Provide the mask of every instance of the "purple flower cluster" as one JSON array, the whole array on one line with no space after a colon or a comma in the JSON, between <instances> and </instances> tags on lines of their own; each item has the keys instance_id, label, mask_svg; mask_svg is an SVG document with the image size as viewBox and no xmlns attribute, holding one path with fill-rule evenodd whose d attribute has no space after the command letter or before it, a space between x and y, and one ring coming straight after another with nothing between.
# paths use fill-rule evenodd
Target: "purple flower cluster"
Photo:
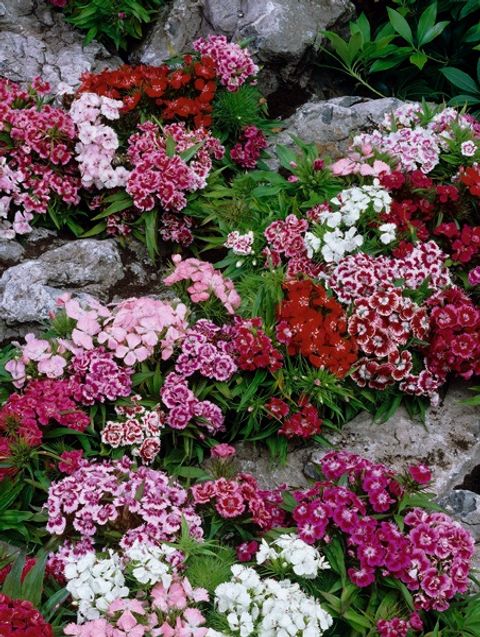
<instances>
[{"instance_id":1,"label":"purple flower cluster","mask_svg":"<svg viewBox=\"0 0 480 637\"><path fill-rule=\"evenodd\" d=\"M131 460L124 456L121 460L85 463L74 473L51 485L46 506L48 513L47 529L51 534L62 535L67 531L77 533L81 540L97 538L100 531L114 528L121 534L120 547L127 548L136 541L154 543L174 541L180 532L183 518L187 523L192 537L200 539L203 534L200 518L188 501L188 492L175 483L171 483L167 474L144 467L136 469Z\"/></svg>"},{"instance_id":2,"label":"purple flower cluster","mask_svg":"<svg viewBox=\"0 0 480 637\"><path fill-rule=\"evenodd\" d=\"M71 364L74 379L77 387L75 399L86 405L92 405L97 402L113 401L120 397L127 397L131 394L132 384L131 376L134 368L122 367L115 361L112 353L108 352L101 346L91 350L81 352L75 355Z\"/></svg>"}]
</instances>

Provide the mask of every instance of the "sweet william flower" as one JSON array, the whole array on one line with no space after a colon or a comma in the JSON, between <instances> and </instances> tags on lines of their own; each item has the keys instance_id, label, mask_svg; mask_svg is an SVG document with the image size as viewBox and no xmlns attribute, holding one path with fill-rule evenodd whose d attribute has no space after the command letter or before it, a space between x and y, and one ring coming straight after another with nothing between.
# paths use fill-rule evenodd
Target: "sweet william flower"
<instances>
[{"instance_id":1,"label":"sweet william flower","mask_svg":"<svg viewBox=\"0 0 480 637\"><path fill-rule=\"evenodd\" d=\"M432 474L430 470L426 465L422 464L417 464L419 465L410 466L408 470L412 479L416 481L419 484L425 484L429 483L432 479Z\"/></svg>"}]
</instances>

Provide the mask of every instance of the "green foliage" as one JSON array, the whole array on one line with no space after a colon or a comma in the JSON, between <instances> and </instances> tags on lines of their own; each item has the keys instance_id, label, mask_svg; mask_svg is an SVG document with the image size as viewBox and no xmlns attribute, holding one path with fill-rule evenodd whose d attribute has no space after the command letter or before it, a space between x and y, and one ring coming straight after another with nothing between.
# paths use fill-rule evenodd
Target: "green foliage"
<instances>
[{"instance_id":1,"label":"green foliage","mask_svg":"<svg viewBox=\"0 0 480 637\"><path fill-rule=\"evenodd\" d=\"M141 39L144 33L144 25L150 23L153 17L163 3L163 0L70 0L65 9L66 19L74 26L86 32L85 45L95 39L99 39L112 44L117 49L127 49L130 40L136 40Z\"/></svg>"},{"instance_id":2,"label":"green foliage","mask_svg":"<svg viewBox=\"0 0 480 637\"><path fill-rule=\"evenodd\" d=\"M378 95L394 94L401 98L451 99L451 105L476 106L480 100L479 85L469 74L478 61L478 51L480 47L480 3L476 0L467 2L426 0L415 2L411 0L391 0L390 6L378 7L381 18L375 18L376 29L364 13L350 24L350 34L347 40L333 32L325 31L322 35L327 39L329 46L321 49L323 53L335 60L337 66L368 91ZM457 89L461 89L461 94L457 96Z\"/></svg>"},{"instance_id":3,"label":"green foliage","mask_svg":"<svg viewBox=\"0 0 480 637\"><path fill-rule=\"evenodd\" d=\"M220 546L215 548L215 555L208 555L197 557L189 561L187 564L186 574L193 587L199 587L204 588L212 595L217 586L231 578L231 567L237 560L234 550L226 546Z\"/></svg>"},{"instance_id":4,"label":"green foliage","mask_svg":"<svg viewBox=\"0 0 480 637\"><path fill-rule=\"evenodd\" d=\"M226 91L219 91L215 99L213 113L214 127L220 137L227 136L235 138L245 126L252 125L256 126L261 129L270 130L278 124L267 118L266 102L258 88L248 85L243 85L236 92Z\"/></svg>"}]
</instances>

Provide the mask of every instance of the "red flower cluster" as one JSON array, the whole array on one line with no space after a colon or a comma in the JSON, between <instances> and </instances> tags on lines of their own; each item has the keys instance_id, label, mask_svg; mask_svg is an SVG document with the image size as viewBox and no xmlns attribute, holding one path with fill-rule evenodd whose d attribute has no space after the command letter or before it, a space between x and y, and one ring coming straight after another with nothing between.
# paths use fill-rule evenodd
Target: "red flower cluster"
<instances>
[{"instance_id":1,"label":"red flower cluster","mask_svg":"<svg viewBox=\"0 0 480 637\"><path fill-rule=\"evenodd\" d=\"M79 92L91 92L123 101L123 112L128 113L136 109L141 101L143 106L152 107L160 111L162 119L168 121L177 120L192 121L195 127L209 127L212 122L212 104L217 88L217 76L213 60L207 56L202 56L197 59L190 55L184 55L182 67L173 69L166 65L158 66L135 66L125 65L115 70L105 70L97 74L85 73L82 77L82 82Z\"/></svg>"},{"instance_id":2,"label":"red flower cluster","mask_svg":"<svg viewBox=\"0 0 480 637\"><path fill-rule=\"evenodd\" d=\"M3 637L53 637L53 631L51 625L47 623L43 617L39 612L29 601L23 600L14 600L0 593L0 635Z\"/></svg>"},{"instance_id":3,"label":"red flower cluster","mask_svg":"<svg viewBox=\"0 0 480 637\"><path fill-rule=\"evenodd\" d=\"M286 402L280 399L272 398L265 406L271 415L279 419L286 418L283 423L279 433L288 438L292 438L297 436L303 438L308 438L319 433L323 422L318 415L317 409L310 403L305 400L299 400L300 411L290 415L290 410Z\"/></svg>"},{"instance_id":4,"label":"red flower cluster","mask_svg":"<svg viewBox=\"0 0 480 637\"><path fill-rule=\"evenodd\" d=\"M235 322L231 329L231 340L228 346L228 352L234 359L239 369L246 371L253 371L260 368L268 368L270 372L274 372L282 367L283 357L281 353L273 346L272 341L263 330L263 323L261 318L257 317L250 319L244 319L239 317L235 317Z\"/></svg>"},{"instance_id":5,"label":"red flower cluster","mask_svg":"<svg viewBox=\"0 0 480 637\"><path fill-rule=\"evenodd\" d=\"M459 288L451 288L432 297L427 303L432 307L430 320L431 326L431 339L426 355L429 369L444 381L449 372L454 372L460 376L467 379L475 375L480 375L480 310L474 306L470 299Z\"/></svg>"},{"instance_id":6,"label":"red flower cluster","mask_svg":"<svg viewBox=\"0 0 480 637\"><path fill-rule=\"evenodd\" d=\"M438 236L444 236L449 242L453 260L462 263L468 263L480 254L480 226L472 226L465 224L460 228L453 222L440 224L433 233Z\"/></svg>"},{"instance_id":7,"label":"red flower cluster","mask_svg":"<svg viewBox=\"0 0 480 637\"><path fill-rule=\"evenodd\" d=\"M466 185L471 195L476 197L480 197L480 166L476 165L478 166L469 167L463 170L460 177L461 182Z\"/></svg>"},{"instance_id":8,"label":"red flower cluster","mask_svg":"<svg viewBox=\"0 0 480 637\"><path fill-rule=\"evenodd\" d=\"M343 378L357 359L357 345L354 339L347 335L347 317L342 307L336 300L327 297L325 289L309 280L288 282L284 284L286 298L281 304L278 314L277 337L279 341L287 345L288 355L301 354L307 358L314 367L325 369L339 378Z\"/></svg>"},{"instance_id":9,"label":"red flower cluster","mask_svg":"<svg viewBox=\"0 0 480 637\"><path fill-rule=\"evenodd\" d=\"M246 473L240 473L234 481L223 478L194 485L191 490L195 504L206 504L213 501L217 513L222 517L227 519L239 517L248 511L254 523L265 531L278 527L283 527L285 520L285 513L280 507L283 501L281 488L270 490L260 490L254 477Z\"/></svg>"},{"instance_id":10,"label":"red flower cluster","mask_svg":"<svg viewBox=\"0 0 480 637\"><path fill-rule=\"evenodd\" d=\"M356 340L358 344L367 356L360 359L357 367L352 374L352 379L361 387L367 386L381 390L397 381L402 381L408 376L412 368L412 353L408 350L401 350L413 336L422 341L426 336L428 329L428 322L426 310L417 306L412 300L404 297L399 289L390 289L383 291L378 291L368 297L355 300L353 313L349 320L348 331Z\"/></svg>"},{"instance_id":11,"label":"red flower cluster","mask_svg":"<svg viewBox=\"0 0 480 637\"><path fill-rule=\"evenodd\" d=\"M244 128L241 134L239 142L233 146L230 152L231 157L234 162L243 167L252 169L256 167L257 162L260 157L261 151L267 147L267 140L263 132L254 125L251 125Z\"/></svg>"}]
</instances>

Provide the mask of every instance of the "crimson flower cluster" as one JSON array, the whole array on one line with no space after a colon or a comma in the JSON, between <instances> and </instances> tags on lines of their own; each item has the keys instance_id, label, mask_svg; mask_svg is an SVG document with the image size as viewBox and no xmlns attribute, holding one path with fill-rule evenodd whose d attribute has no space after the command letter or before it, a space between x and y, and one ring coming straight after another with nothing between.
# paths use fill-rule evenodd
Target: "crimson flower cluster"
<instances>
[{"instance_id":1,"label":"crimson flower cluster","mask_svg":"<svg viewBox=\"0 0 480 637\"><path fill-rule=\"evenodd\" d=\"M197 484L191 487L192 496L197 505L213 504L218 514L225 519L233 519L248 513L252 518L253 522L263 530L267 531L276 527L283 527L285 520L285 512L281 509L282 499L282 488L271 490L260 490L254 477L246 473L240 473L234 481L222 478Z\"/></svg>"},{"instance_id":2,"label":"crimson flower cluster","mask_svg":"<svg viewBox=\"0 0 480 637\"><path fill-rule=\"evenodd\" d=\"M426 353L428 367L444 381L449 373L453 372L466 379L470 378L475 375L480 375L480 310L472 303L471 299L458 288L450 288L431 297L427 302L431 309L430 315L431 333L428 349Z\"/></svg>"},{"instance_id":3,"label":"crimson flower cluster","mask_svg":"<svg viewBox=\"0 0 480 637\"><path fill-rule=\"evenodd\" d=\"M413 337L422 341L427 335L429 324L426 310L415 304L411 299L403 297L401 290L395 288L376 292L369 296L355 300L353 312L348 322L348 331L356 340L362 351L367 355L359 359L351 378L361 387L367 386L381 390L390 385L408 378L413 367L411 350L403 349Z\"/></svg>"},{"instance_id":4,"label":"crimson flower cluster","mask_svg":"<svg viewBox=\"0 0 480 637\"><path fill-rule=\"evenodd\" d=\"M29 223L35 214L45 213L52 199L59 198L66 204L77 204L79 200L80 177L74 158L74 146L76 134L74 122L64 110L41 103L41 96L49 92L50 86L34 80L31 93L10 81L0 77L0 130L2 137L0 144L0 190L9 194L0 199L0 207L6 212L1 216L5 217L12 206L13 224L3 221L0 225L0 238L13 238L16 233L25 234L31 230Z\"/></svg>"},{"instance_id":5,"label":"crimson flower cluster","mask_svg":"<svg viewBox=\"0 0 480 637\"><path fill-rule=\"evenodd\" d=\"M254 125L250 125L243 129L238 143L233 146L230 152L231 159L243 168L251 169L255 168L260 157L261 151L267 147L267 140L263 132Z\"/></svg>"},{"instance_id":6,"label":"crimson flower cluster","mask_svg":"<svg viewBox=\"0 0 480 637\"><path fill-rule=\"evenodd\" d=\"M463 264L470 263L474 258L479 256L480 252L480 226L472 226L465 224L459 228L455 222L451 222L441 224L435 229L434 234L438 236L443 236L448 240L451 254L453 260Z\"/></svg>"},{"instance_id":7,"label":"crimson flower cluster","mask_svg":"<svg viewBox=\"0 0 480 637\"><path fill-rule=\"evenodd\" d=\"M12 393L0 410L0 453L3 458L8 458L14 454L18 446L25 445L29 447L36 447L42 444L43 434L41 428L53 423L78 431L84 431L90 422L89 416L77 406L75 399L78 388L74 380L54 380L44 379L30 381L22 393ZM0 469L0 479L6 475L15 472L13 468Z\"/></svg>"},{"instance_id":8,"label":"crimson flower cluster","mask_svg":"<svg viewBox=\"0 0 480 637\"><path fill-rule=\"evenodd\" d=\"M285 300L281 303L278 312L277 339L286 345L289 355L301 354L307 358L314 367L326 369L339 378L343 378L357 358L357 346L355 340L347 334L347 317L340 304L332 298L328 298L326 291L321 285L315 284L310 280L288 282L284 284Z\"/></svg>"},{"instance_id":9,"label":"crimson flower cluster","mask_svg":"<svg viewBox=\"0 0 480 637\"><path fill-rule=\"evenodd\" d=\"M416 609L445 611L450 601L456 594L467 590L471 558L474 552L474 541L472 535L443 513L430 513L418 508L410 509L403 518L405 527L403 531L395 522L383 520L374 514L393 513L405 490L393 473L385 466L345 451L327 453L321 461L322 472L327 481L318 483L311 489L294 493L297 505L292 514L300 537L308 543L328 539L333 534L341 533L356 564L347 570L351 581L361 588L373 584L378 572L400 579L414 594L414 601ZM335 483L343 477L348 477L348 486L339 486Z\"/></svg>"},{"instance_id":10,"label":"crimson flower cluster","mask_svg":"<svg viewBox=\"0 0 480 637\"><path fill-rule=\"evenodd\" d=\"M298 437L307 439L319 433L323 422L319 417L317 409L310 403L306 400L300 400L299 403L300 410L294 413L290 413L290 408L286 402L277 398L272 398L266 403L265 407L270 415L282 421L282 425L278 432L288 438Z\"/></svg>"},{"instance_id":11,"label":"crimson flower cluster","mask_svg":"<svg viewBox=\"0 0 480 637\"><path fill-rule=\"evenodd\" d=\"M282 257L285 257L287 264L287 276L294 278L297 274L303 274L315 278L320 271L320 267L314 263L307 256L307 250L305 246L304 236L309 227L309 222L305 219L300 219L293 214L289 214L284 221L278 220L271 223L263 233L269 245L261 252L266 260L266 264L274 268L282 266Z\"/></svg>"},{"instance_id":12,"label":"crimson flower cluster","mask_svg":"<svg viewBox=\"0 0 480 637\"><path fill-rule=\"evenodd\" d=\"M82 82L79 92L91 92L123 101L123 113L132 113L140 104L156 112L164 121L179 120L191 123L196 127L209 127L212 122L212 104L217 88L217 75L214 62L211 57L204 55L196 57L185 55L181 67L173 69L166 65L156 66L136 66L124 65L115 70L105 70L97 74L87 73L82 76Z\"/></svg>"},{"instance_id":13,"label":"crimson flower cluster","mask_svg":"<svg viewBox=\"0 0 480 637\"><path fill-rule=\"evenodd\" d=\"M6 595L0 594L0 634L4 637L53 637L54 635L52 627L44 618L38 610L28 601L24 600L12 599Z\"/></svg>"},{"instance_id":14,"label":"crimson flower cluster","mask_svg":"<svg viewBox=\"0 0 480 637\"><path fill-rule=\"evenodd\" d=\"M273 346L271 338L263 331L263 322L261 318L257 317L250 319L246 319L236 316L234 319L234 324L229 328L230 336L230 340L227 346L227 350L231 353L239 369L246 371L252 371L262 368L268 368L269 372L274 372L282 367L283 355Z\"/></svg>"}]
</instances>

